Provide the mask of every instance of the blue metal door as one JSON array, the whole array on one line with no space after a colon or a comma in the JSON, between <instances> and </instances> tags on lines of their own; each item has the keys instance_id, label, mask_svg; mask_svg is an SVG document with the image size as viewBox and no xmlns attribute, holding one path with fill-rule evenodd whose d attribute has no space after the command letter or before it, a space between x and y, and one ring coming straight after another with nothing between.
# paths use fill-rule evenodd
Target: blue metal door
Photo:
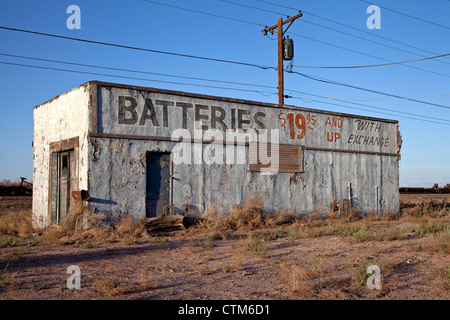
<instances>
[{"instance_id":1,"label":"blue metal door","mask_svg":"<svg viewBox=\"0 0 450 320\"><path fill-rule=\"evenodd\" d=\"M160 153L148 152L146 156L146 166L147 170L146 175L146 217L155 217L163 214L163 207L168 204L170 204L170 165L171 167L170 158L170 154L166 153Z\"/></svg>"}]
</instances>

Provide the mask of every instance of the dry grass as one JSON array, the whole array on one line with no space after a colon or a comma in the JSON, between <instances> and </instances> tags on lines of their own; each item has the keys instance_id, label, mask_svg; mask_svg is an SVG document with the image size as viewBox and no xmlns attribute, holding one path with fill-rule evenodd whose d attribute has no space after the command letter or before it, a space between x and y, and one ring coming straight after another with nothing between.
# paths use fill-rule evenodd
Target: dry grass
<instances>
[{"instance_id":1,"label":"dry grass","mask_svg":"<svg viewBox=\"0 0 450 320\"><path fill-rule=\"evenodd\" d=\"M424 256L437 252L437 257L450 253L450 212L446 205L436 206L420 205L404 210L399 214L387 212L381 216L371 212L364 216L354 209L344 215L331 212L327 215L321 215L316 211L309 215L299 216L291 212L266 213L261 200L255 199L242 206L230 207L228 211L210 210L203 215L200 223L180 234L186 237L187 251L199 256L199 274L209 276L218 270L228 276L236 274L236 270L246 270L248 259L256 260L260 263L278 264L285 279L283 290L290 299L335 299L376 298L383 295L396 285L396 272L405 265L396 256L382 251L402 248L402 254L422 252ZM29 210L25 210L0 214L0 248L8 247L1 256L10 259L21 259L27 252L29 246L56 244L71 244L81 250L95 248L104 243L119 242L126 245L138 245L143 242L151 241L159 251L177 248L181 241L170 242L166 235L157 237L148 234L144 223L132 220L131 215L125 215L113 223L107 223L105 215L88 216L79 208L74 208L64 225L52 225L42 230L34 230L31 225L31 214ZM335 257L331 251L305 251L306 255L298 255L296 260L279 258L276 253L278 244L297 246L301 239L328 237L327 241L337 238L347 246L371 248L374 244L374 252L366 252L364 256L359 255L356 260L339 262L344 256ZM105 277L92 281L92 288L104 298L114 298L129 294L129 287L118 277ZM367 291L366 285L368 264L377 264L383 271L383 288L379 291ZM137 273L135 281L144 291L159 290L157 272L147 269ZM450 276L449 269L440 265L428 270L434 282L448 292ZM224 245L215 240L228 241L233 250L232 259L218 262L214 267L204 266L219 259L214 253L217 247ZM0 271L0 286L4 287L12 283L13 275L6 264ZM385 246L386 242L400 241L399 245ZM88 219L91 227L87 229L81 228Z\"/></svg>"},{"instance_id":2,"label":"dry grass","mask_svg":"<svg viewBox=\"0 0 450 320\"><path fill-rule=\"evenodd\" d=\"M284 271L286 279L287 296L292 299L359 299L364 297L374 299L386 294L390 290L384 287L384 276L397 265L392 259L386 258L381 259L365 258L359 259L351 266L340 268L336 268L335 261L329 259L326 253L322 252L303 262L291 263L280 263ZM367 281L370 275L366 272L369 265L378 265L383 271L383 275L381 278L382 285L381 289L373 290L368 290L366 287ZM442 270L439 270L441 273L435 277L442 281Z\"/></svg>"},{"instance_id":3,"label":"dry grass","mask_svg":"<svg viewBox=\"0 0 450 320\"><path fill-rule=\"evenodd\" d=\"M127 292L127 287L121 286L119 280L113 277L109 277L105 279L97 279L93 281L93 286L95 290L103 295L108 298L110 298L114 296L118 296L123 295Z\"/></svg>"},{"instance_id":4,"label":"dry grass","mask_svg":"<svg viewBox=\"0 0 450 320\"><path fill-rule=\"evenodd\" d=\"M229 210L225 213L221 210L208 210L202 217L202 221L200 224L200 228L215 232L219 232L224 234L231 231L235 231L239 230L244 231L260 229L270 227L283 225L292 223L298 219L298 216L289 211L283 210L277 213L266 213L261 199L256 198L246 202L244 206L230 206Z\"/></svg>"},{"instance_id":5,"label":"dry grass","mask_svg":"<svg viewBox=\"0 0 450 320\"><path fill-rule=\"evenodd\" d=\"M264 239L261 238L257 236L249 235L245 242L245 247L246 245L247 250L263 258L266 258L270 256L268 252L266 244L264 243Z\"/></svg>"},{"instance_id":6,"label":"dry grass","mask_svg":"<svg viewBox=\"0 0 450 320\"><path fill-rule=\"evenodd\" d=\"M445 267L441 268L433 265L430 269L430 272L434 279L436 279L441 287L447 292L450 292L450 266Z\"/></svg>"},{"instance_id":7,"label":"dry grass","mask_svg":"<svg viewBox=\"0 0 450 320\"><path fill-rule=\"evenodd\" d=\"M282 210L278 213L265 213L261 199L254 199L241 206L230 207L227 213L211 207L201 218L201 223L188 229L186 235L194 238L191 243L191 247L211 247L216 239L227 240L246 239L246 248L262 256L270 255L262 249L265 245L263 241L286 237L290 240L305 238L315 238L327 236L337 236L353 243L368 241L390 241L420 238L427 239L419 244L413 243L407 248L411 251L421 251L450 253L450 211L446 203L435 205L420 204L412 208L402 210L400 214L385 212L382 216L371 212L366 215L352 209L346 214L338 214L331 212L327 215L321 215L317 212L307 215L300 216L288 211ZM112 224L107 223L105 214L88 216L82 207L73 207L63 225L52 225L42 230L34 230L31 223L30 210L12 211L0 214L0 247L31 246L39 244L77 244L81 247L89 247L89 244L98 244L106 242L120 242L127 245L132 245L155 240L154 236L148 234L144 223L133 220L132 215L125 215ZM248 232L259 231L257 236L253 235L247 238ZM163 241L159 246L163 249L169 245ZM199 235L206 236L206 240L198 239ZM87 223L91 226L86 229L82 227Z\"/></svg>"},{"instance_id":8,"label":"dry grass","mask_svg":"<svg viewBox=\"0 0 450 320\"><path fill-rule=\"evenodd\" d=\"M283 264L283 266L287 274L288 290L289 296L294 299L348 299L349 297L343 289L348 287L348 274L336 273L333 267L320 257L316 255L316 257L302 265Z\"/></svg>"},{"instance_id":9,"label":"dry grass","mask_svg":"<svg viewBox=\"0 0 450 320\"><path fill-rule=\"evenodd\" d=\"M0 187L3 186L7 187L14 186L20 186L21 179L20 181L20 179L16 179L16 181L12 181L9 179L5 179L1 181L0 182Z\"/></svg>"},{"instance_id":10,"label":"dry grass","mask_svg":"<svg viewBox=\"0 0 450 320\"><path fill-rule=\"evenodd\" d=\"M153 273L149 270L144 269L140 271L138 280L142 287L146 290L151 290L156 289L158 285L158 281Z\"/></svg>"},{"instance_id":11,"label":"dry grass","mask_svg":"<svg viewBox=\"0 0 450 320\"><path fill-rule=\"evenodd\" d=\"M34 232L31 221L31 215L29 210L21 210L19 211L9 211L5 213L0 216L0 233L5 234L21 237L28 235Z\"/></svg>"},{"instance_id":12,"label":"dry grass","mask_svg":"<svg viewBox=\"0 0 450 320\"><path fill-rule=\"evenodd\" d=\"M106 219L104 215L95 215L87 217L86 213L82 210L72 210L65 221L61 225L52 224L46 228L37 230L33 228L31 221L31 214L30 210L10 211L0 214L0 248L5 247L14 247L33 246L38 244L47 245L70 244L85 244L79 247L89 248L88 244L120 241L125 244L136 244L139 240L146 241L152 237L146 232L145 225L139 222L135 222L130 215L126 215L113 224L107 224ZM82 228L86 218L89 222L90 228Z\"/></svg>"}]
</instances>

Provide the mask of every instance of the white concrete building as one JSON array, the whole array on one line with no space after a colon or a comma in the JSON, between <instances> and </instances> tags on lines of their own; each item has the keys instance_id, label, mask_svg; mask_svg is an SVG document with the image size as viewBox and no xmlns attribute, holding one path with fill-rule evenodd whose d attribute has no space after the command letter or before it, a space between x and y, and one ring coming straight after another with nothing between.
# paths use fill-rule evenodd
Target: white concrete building
<instances>
[{"instance_id":1,"label":"white concrete building","mask_svg":"<svg viewBox=\"0 0 450 320\"><path fill-rule=\"evenodd\" d=\"M161 214L165 204L177 209L187 204L201 212L213 205L226 209L231 205L241 205L256 196L262 197L266 211L285 209L301 214L308 214L315 210L326 213L335 201L346 199L365 212L399 209L399 164L401 140L396 121L287 106L165 90L91 81L34 108L34 135L33 224L42 229L50 224L63 222L74 203L81 203L92 214L103 213L110 220L130 213L137 219ZM260 139L267 133L269 153L264 146L251 143L255 136ZM75 199L80 190L87 191L90 200ZM249 135L251 140L238 140Z\"/></svg>"}]
</instances>

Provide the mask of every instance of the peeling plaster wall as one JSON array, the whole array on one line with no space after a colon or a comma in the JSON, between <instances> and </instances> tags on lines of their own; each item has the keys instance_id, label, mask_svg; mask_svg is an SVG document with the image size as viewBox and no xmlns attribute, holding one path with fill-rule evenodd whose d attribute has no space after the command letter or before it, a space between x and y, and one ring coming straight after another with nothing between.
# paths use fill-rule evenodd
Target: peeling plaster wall
<instances>
[{"instance_id":1,"label":"peeling plaster wall","mask_svg":"<svg viewBox=\"0 0 450 320\"><path fill-rule=\"evenodd\" d=\"M398 194L399 175L397 154L401 145L396 121L361 117L299 108L278 108L272 105L221 98L196 96L192 97L188 94L129 87L120 85L89 82L34 108L34 135L33 224L41 228L49 225L49 167L50 143L79 136L79 150L77 167L78 189L88 189L91 200L84 203L92 214L105 214L111 221L129 213L136 219L146 217L146 152L171 152L177 143L169 140L172 131L185 125L191 134L197 105L203 106L199 113L200 118L208 116L207 124L213 127L213 113L208 113L209 108L216 108L216 118L220 115L220 110L225 111L225 117L215 123L217 128L239 126L239 109L250 112L242 117L245 128L261 127L261 121L267 129L280 128L280 143L303 146L303 172L268 175L248 171L248 145L245 149L245 164L222 165L218 164L173 164L172 201L175 207L180 208L186 204L193 206L201 213L212 206L226 211L230 206L243 204L256 196L262 197L266 211L285 209L300 214L308 214L314 211L325 214L335 200L349 199L349 183L351 184L352 204L366 212L378 208L381 212L386 209L397 211L399 203ZM309 121L303 130L307 132L303 139L289 131L289 116L296 117L301 113ZM129 107L132 100L123 101L123 109L132 110L119 115L120 96L133 98L136 103L135 109ZM383 145L368 142L378 137L385 139ZM146 103L156 111L152 114L150 109L143 111ZM134 111L137 115L136 121L129 120ZM91 104L91 93L97 103ZM189 103L194 107L184 108ZM377 205L377 186L379 196Z\"/></svg>"},{"instance_id":2,"label":"peeling plaster wall","mask_svg":"<svg viewBox=\"0 0 450 320\"><path fill-rule=\"evenodd\" d=\"M287 107L280 108L270 105L253 102L177 93L109 84L98 84L97 128L99 135L91 140L91 155L89 181L92 193L97 200L88 204L92 211L107 213L114 217L129 213L138 218L145 216L145 198L146 186L145 151L171 152L176 143L167 140L175 129L184 128L195 138L194 121L200 118L205 128L263 128L280 130L280 144L304 146L303 173L286 173L280 172L275 175L264 175L258 172L249 172L246 164L223 165L213 164L174 165L172 187L174 206L179 207L186 204L196 207L200 213L213 205L225 210L231 205L241 205L257 195L264 199L264 206L267 211L285 209L301 214L314 212L327 213L333 202L348 198L352 192L352 205L360 208L364 211L389 209L398 211L398 183L399 179L397 154L401 144L396 121L325 112L317 110ZM245 163L249 154L245 150ZM219 115L223 116L218 120L212 120Z\"/></svg>"},{"instance_id":3,"label":"peeling plaster wall","mask_svg":"<svg viewBox=\"0 0 450 320\"><path fill-rule=\"evenodd\" d=\"M34 168L33 177L33 200L32 219L34 227L41 228L48 226L50 223L50 216L48 211L49 205L50 143L79 136L79 151L77 167L78 182L77 180L78 188L87 188L87 165L88 167L87 154L88 150L87 141L89 118L89 85L85 84L61 95L47 102L35 107L33 112L34 120L33 155L33 164Z\"/></svg>"},{"instance_id":4,"label":"peeling plaster wall","mask_svg":"<svg viewBox=\"0 0 450 320\"><path fill-rule=\"evenodd\" d=\"M314 211L321 213L329 212L330 205L336 200L349 199L349 182L352 190L352 204L366 212L376 209L376 185L379 189L379 210L398 210L398 172L395 168L397 159L391 156L323 152L305 150L305 172L300 174L288 173L278 173L274 175L263 175L258 172L248 172L246 165L239 164L229 165L205 165L185 164L173 165L173 205L180 210L186 203L196 208L200 213L212 206L226 212L231 205L244 205L246 201L258 196L263 198L266 211L277 211L283 208L299 214L309 214ZM89 185L91 185L89 207L92 213L105 213L112 221L125 214L131 214L136 220L145 217L146 170L145 155L147 151L160 152L171 152L175 142L166 142L101 138L91 138L89 155L90 163Z\"/></svg>"},{"instance_id":5,"label":"peeling plaster wall","mask_svg":"<svg viewBox=\"0 0 450 320\"><path fill-rule=\"evenodd\" d=\"M88 207L92 213L103 213L111 220L119 218L123 215L130 213L137 219L145 217L146 209L145 205L146 187L146 150L157 150L163 152L167 150L167 143L153 142L147 141L147 142L123 139L111 139L91 138L89 144L89 192L91 199L88 203Z\"/></svg>"}]
</instances>

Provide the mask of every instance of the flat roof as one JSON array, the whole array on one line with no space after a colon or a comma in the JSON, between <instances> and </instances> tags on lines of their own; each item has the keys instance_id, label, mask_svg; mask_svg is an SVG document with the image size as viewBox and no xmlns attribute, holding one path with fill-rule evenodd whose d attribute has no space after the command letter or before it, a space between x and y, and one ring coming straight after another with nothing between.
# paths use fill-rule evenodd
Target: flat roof
<instances>
[{"instance_id":1,"label":"flat roof","mask_svg":"<svg viewBox=\"0 0 450 320\"><path fill-rule=\"evenodd\" d=\"M92 84L98 86L143 91L149 91L157 93L168 94L202 99L215 100L233 103L269 107L279 109L280 105L276 104L256 101L241 99L217 96L193 93L172 90L138 86L92 80L91 80L76 87L34 107L35 108L50 102L65 94L66 94L80 87ZM280 107L298 110L300 109L308 112L312 112L354 118L378 121L393 123L398 123L398 120L356 115L357 114L350 114L302 107L291 105L284 105Z\"/></svg>"}]
</instances>

